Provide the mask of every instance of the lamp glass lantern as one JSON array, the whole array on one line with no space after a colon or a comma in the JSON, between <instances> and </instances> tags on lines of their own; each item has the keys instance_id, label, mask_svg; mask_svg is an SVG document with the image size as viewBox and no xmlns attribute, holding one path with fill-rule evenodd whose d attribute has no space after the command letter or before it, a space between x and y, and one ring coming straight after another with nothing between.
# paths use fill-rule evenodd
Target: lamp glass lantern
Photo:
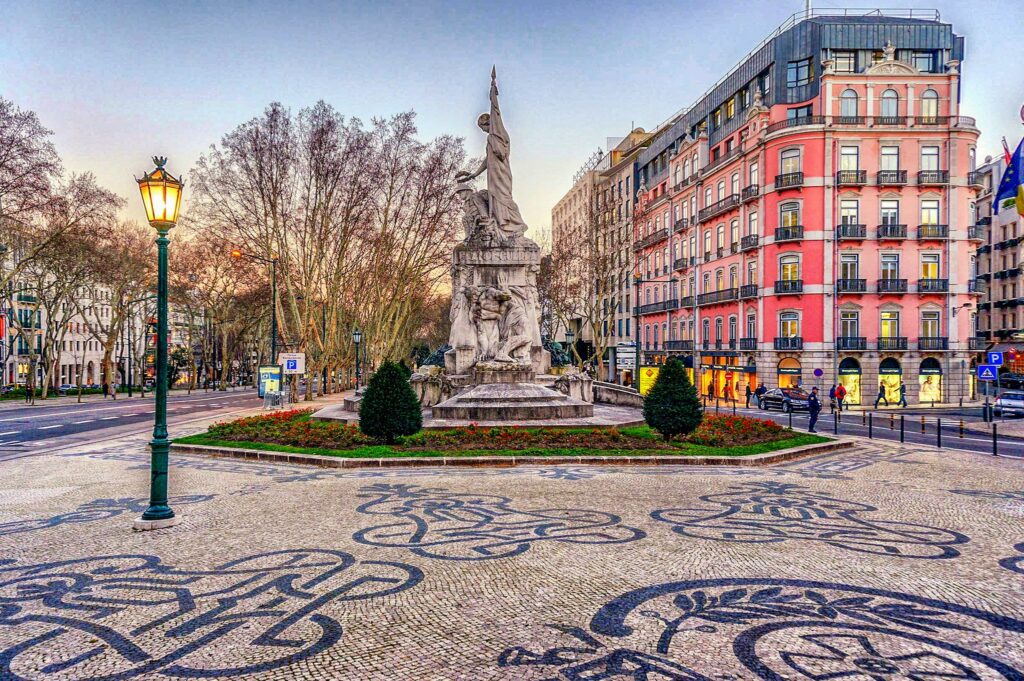
<instances>
[{"instance_id":1,"label":"lamp glass lantern","mask_svg":"<svg viewBox=\"0 0 1024 681\"><path fill-rule=\"evenodd\" d=\"M142 178L137 180L148 220L152 226L165 229L176 224L178 217L184 183L170 174L164 167L167 161L166 157L154 157L155 169L149 173L144 174Z\"/></svg>"},{"instance_id":2,"label":"lamp glass lantern","mask_svg":"<svg viewBox=\"0 0 1024 681\"><path fill-rule=\"evenodd\" d=\"M357 327L353 332L352 337L355 344L360 344L362 339L362 333Z\"/></svg>"}]
</instances>

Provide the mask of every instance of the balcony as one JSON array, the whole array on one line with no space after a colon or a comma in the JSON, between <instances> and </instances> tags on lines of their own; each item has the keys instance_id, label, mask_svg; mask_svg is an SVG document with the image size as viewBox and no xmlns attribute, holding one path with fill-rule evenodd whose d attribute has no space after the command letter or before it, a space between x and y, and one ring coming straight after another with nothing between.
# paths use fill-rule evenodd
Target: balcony
<instances>
[{"instance_id":1,"label":"balcony","mask_svg":"<svg viewBox=\"0 0 1024 681\"><path fill-rule=\"evenodd\" d=\"M689 259L685 257L679 257L674 260L673 265L673 270L683 270L689 266Z\"/></svg>"},{"instance_id":2,"label":"balcony","mask_svg":"<svg viewBox=\"0 0 1024 681\"><path fill-rule=\"evenodd\" d=\"M877 173L876 182L879 186L894 186L905 185L907 182L907 170L882 170Z\"/></svg>"},{"instance_id":3,"label":"balcony","mask_svg":"<svg viewBox=\"0 0 1024 681\"><path fill-rule=\"evenodd\" d=\"M657 230L635 242L633 246L633 251L639 251L665 240L668 236L668 231L665 227L661 229Z\"/></svg>"},{"instance_id":4,"label":"balcony","mask_svg":"<svg viewBox=\"0 0 1024 681\"><path fill-rule=\"evenodd\" d=\"M688 225L688 218L680 218L674 222L674 229L678 231L685 229Z\"/></svg>"},{"instance_id":5,"label":"balcony","mask_svg":"<svg viewBox=\"0 0 1024 681\"><path fill-rule=\"evenodd\" d=\"M985 226L978 224L968 226L968 240L984 241L986 237L986 233Z\"/></svg>"},{"instance_id":6,"label":"balcony","mask_svg":"<svg viewBox=\"0 0 1024 681\"><path fill-rule=\"evenodd\" d=\"M890 223L877 226L877 239L907 239L907 225L903 224L895 224Z\"/></svg>"},{"instance_id":7,"label":"balcony","mask_svg":"<svg viewBox=\"0 0 1024 681\"><path fill-rule=\"evenodd\" d=\"M795 226L777 227L775 231L775 242L786 241L798 241L803 239L804 235L804 227L801 225L793 225Z\"/></svg>"},{"instance_id":8,"label":"balcony","mask_svg":"<svg viewBox=\"0 0 1024 681\"><path fill-rule=\"evenodd\" d=\"M908 341L906 337L878 337L878 350L882 351L908 350Z\"/></svg>"},{"instance_id":9,"label":"balcony","mask_svg":"<svg viewBox=\"0 0 1024 681\"><path fill-rule=\"evenodd\" d=\"M949 122L949 116L919 116L915 116L915 124L919 126L946 126Z\"/></svg>"},{"instance_id":10,"label":"balcony","mask_svg":"<svg viewBox=\"0 0 1024 681\"><path fill-rule=\"evenodd\" d=\"M698 221L703 222L739 206L740 204L740 194L732 194L702 209L698 213Z\"/></svg>"},{"instance_id":11,"label":"balcony","mask_svg":"<svg viewBox=\"0 0 1024 681\"><path fill-rule=\"evenodd\" d=\"M861 240L866 239L867 235L866 225L860 224L853 224L843 223L836 227L837 239L846 239Z\"/></svg>"},{"instance_id":12,"label":"balcony","mask_svg":"<svg viewBox=\"0 0 1024 681\"><path fill-rule=\"evenodd\" d=\"M802 279L796 279L792 280L779 280L774 283L774 292L776 295L787 294L801 294L803 291L803 283Z\"/></svg>"},{"instance_id":13,"label":"balcony","mask_svg":"<svg viewBox=\"0 0 1024 681\"><path fill-rule=\"evenodd\" d=\"M840 186L856 186L866 184L866 171L862 170L839 170L836 175L836 184Z\"/></svg>"},{"instance_id":14,"label":"balcony","mask_svg":"<svg viewBox=\"0 0 1024 681\"><path fill-rule=\"evenodd\" d=\"M730 245L729 249L731 254L735 254L739 252L739 246L738 242L732 242Z\"/></svg>"},{"instance_id":15,"label":"balcony","mask_svg":"<svg viewBox=\"0 0 1024 681\"><path fill-rule=\"evenodd\" d=\"M739 156L743 153L743 149L738 146L714 159L713 159L700 170L705 174L718 167Z\"/></svg>"},{"instance_id":16,"label":"balcony","mask_svg":"<svg viewBox=\"0 0 1024 681\"><path fill-rule=\"evenodd\" d=\"M697 305L706 305L737 300L738 292L738 288L731 288L697 295Z\"/></svg>"},{"instance_id":17,"label":"balcony","mask_svg":"<svg viewBox=\"0 0 1024 681\"><path fill-rule=\"evenodd\" d=\"M862 116L836 116L833 120L836 125L843 125L852 126L865 124L866 118Z\"/></svg>"},{"instance_id":18,"label":"balcony","mask_svg":"<svg viewBox=\"0 0 1024 681\"><path fill-rule=\"evenodd\" d=\"M917 185L944 185L949 183L949 175L948 170L922 170L917 173Z\"/></svg>"},{"instance_id":19,"label":"balcony","mask_svg":"<svg viewBox=\"0 0 1024 681\"><path fill-rule=\"evenodd\" d=\"M949 279L929 278L923 278L918 280L918 293L947 293L949 290Z\"/></svg>"},{"instance_id":20,"label":"balcony","mask_svg":"<svg viewBox=\"0 0 1024 681\"><path fill-rule=\"evenodd\" d=\"M856 278L842 278L836 280L836 289L838 293L865 293L867 289L866 284L866 279Z\"/></svg>"},{"instance_id":21,"label":"balcony","mask_svg":"<svg viewBox=\"0 0 1024 681\"><path fill-rule=\"evenodd\" d=\"M664 343L664 350L685 351L694 351L694 340L671 340Z\"/></svg>"},{"instance_id":22,"label":"balcony","mask_svg":"<svg viewBox=\"0 0 1024 681\"><path fill-rule=\"evenodd\" d=\"M931 351L948 350L948 339L944 337L918 337L918 349L922 351Z\"/></svg>"},{"instance_id":23,"label":"balcony","mask_svg":"<svg viewBox=\"0 0 1024 681\"><path fill-rule=\"evenodd\" d=\"M803 341L802 337L776 337L774 340L774 349L780 351L803 350Z\"/></svg>"},{"instance_id":24,"label":"balcony","mask_svg":"<svg viewBox=\"0 0 1024 681\"><path fill-rule=\"evenodd\" d=\"M967 177L967 181L968 185L979 188L984 187L984 173L977 171L969 171Z\"/></svg>"},{"instance_id":25,"label":"balcony","mask_svg":"<svg viewBox=\"0 0 1024 681\"><path fill-rule=\"evenodd\" d=\"M685 296L680 299L680 308L694 308L694 296L690 295L691 296Z\"/></svg>"},{"instance_id":26,"label":"balcony","mask_svg":"<svg viewBox=\"0 0 1024 681\"><path fill-rule=\"evenodd\" d=\"M918 240L943 240L949 238L949 229L948 225L932 224L923 224L918 226Z\"/></svg>"},{"instance_id":27,"label":"balcony","mask_svg":"<svg viewBox=\"0 0 1024 681\"><path fill-rule=\"evenodd\" d=\"M740 251L746 251L756 249L758 245L759 239L757 234L752 235L742 236L740 244Z\"/></svg>"},{"instance_id":28,"label":"balcony","mask_svg":"<svg viewBox=\"0 0 1024 681\"><path fill-rule=\"evenodd\" d=\"M980 281L977 279L973 279L968 281L968 293L977 294L984 294L986 289L984 282Z\"/></svg>"},{"instance_id":29,"label":"balcony","mask_svg":"<svg viewBox=\"0 0 1024 681\"><path fill-rule=\"evenodd\" d=\"M907 118L903 116L873 116L873 123L875 126L886 127L905 126L907 123Z\"/></svg>"},{"instance_id":30,"label":"balcony","mask_svg":"<svg viewBox=\"0 0 1024 681\"><path fill-rule=\"evenodd\" d=\"M753 351L757 349L757 338L740 338L739 341L739 349L742 351Z\"/></svg>"},{"instance_id":31,"label":"balcony","mask_svg":"<svg viewBox=\"0 0 1024 681\"><path fill-rule=\"evenodd\" d=\"M740 299L744 299L753 298L757 297L758 293L758 288L757 284L749 284L747 285L742 285L739 290L739 295Z\"/></svg>"},{"instance_id":32,"label":"balcony","mask_svg":"<svg viewBox=\"0 0 1024 681\"><path fill-rule=\"evenodd\" d=\"M981 351L987 349L989 342L988 338L980 337L973 337L968 339L969 350L974 351Z\"/></svg>"},{"instance_id":33,"label":"balcony","mask_svg":"<svg viewBox=\"0 0 1024 681\"><path fill-rule=\"evenodd\" d=\"M769 124L766 132L771 133L788 128L811 125L822 125L826 122L824 116L816 115L788 118L784 120Z\"/></svg>"},{"instance_id":34,"label":"balcony","mask_svg":"<svg viewBox=\"0 0 1024 681\"><path fill-rule=\"evenodd\" d=\"M804 174L801 172L793 172L791 173L780 174L775 176L775 185L776 189L780 189L800 187L804 184Z\"/></svg>"},{"instance_id":35,"label":"balcony","mask_svg":"<svg viewBox=\"0 0 1024 681\"><path fill-rule=\"evenodd\" d=\"M712 258L712 252L710 251L706 251L703 255L703 260L706 264L706 262L710 262Z\"/></svg>"},{"instance_id":36,"label":"balcony","mask_svg":"<svg viewBox=\"0 0 1024 681\"><path fill-rule=\"evenodd\" d=\"M863 351L867 349L866 337L836 337L836 349L840 351Z\"/></svg>"},{"instance_id":37,"label":"balcony","mask_svg":"<svg viewBox=\"0 0 1024 681\"><path fill-rule=\"evenodd\" d=\"M676 298L663 301L643 305L634 308L634 314L639 315L677 309L679 306L679 302Z\"/></svg>"},{"instance_id":38,"label":"balcony","mask_svg":"<svg viewBox=\"0 0 1024 681\"><path fill-rule=\"evenodd\" d=\"M755 199L759 196L759 184L752 184L742 189L741 196L741 201L746 202Z\"/></svg>"},{"instance_id":39,"label":"balcony","mask_svg":"<svg viewBox=\"0 0 1024 681\"><path fill-rule=\"evenodd\" d=\"M976 128L977 126L975 118L968 116L949 116L950 125L956 127L967 127Z\"/></svg>"},{"instance_id":40,"label":"balcony","mask_svg":"<svg viewBox=\"0 0 1024 681\"><path fill-rule=\"evenodd\" d=\"M716 258L720 258L724 257L725 253L725 248L723 247L718 247L716 251Z\"/></svg>"},{"instance_id":41,"label":"balcony","mask_svg":"<svg viewBox=\"0 0 1024 681\"><path fill-rule=\"evenodd\" d=\"M877 280L877 287L878 293L907 293L907 279L887 278Z\"/></svg>"}]
</instances>

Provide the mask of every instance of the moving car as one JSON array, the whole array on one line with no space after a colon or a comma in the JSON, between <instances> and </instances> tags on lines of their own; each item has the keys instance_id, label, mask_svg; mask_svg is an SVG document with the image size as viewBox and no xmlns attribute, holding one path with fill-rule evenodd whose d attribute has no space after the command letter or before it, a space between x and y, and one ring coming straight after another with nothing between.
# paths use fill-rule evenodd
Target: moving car
<instances>
[{"instance_id":1,"label":"moving car","mask_svg":"<svg viewBox=\"0 0 1024 681\"><path fill-rule=\"evenodd\" d=\"M1024 392L1005 392L996 400L993 406L993 412L998 415L1020 416L1024 416Z\"/></svg>"},{"instance_id":2,"label":"moving car","mask_svg":"<svg viewBox=\"0 0 1024 681\"><path fill-rule=\"evenodd\" d=\"M775 388L769 390L758 399L758 407L763 410L778 409L787 413L791 411L809 411L809 394L797 388Z\"/></svg>"}]
</instances>

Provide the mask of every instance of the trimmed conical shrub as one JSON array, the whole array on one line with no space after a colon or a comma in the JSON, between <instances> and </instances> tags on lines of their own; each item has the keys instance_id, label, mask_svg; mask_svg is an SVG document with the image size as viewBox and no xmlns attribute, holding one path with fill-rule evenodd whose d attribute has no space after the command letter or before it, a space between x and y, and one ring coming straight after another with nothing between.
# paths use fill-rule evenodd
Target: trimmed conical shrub
<instances>
[{"instance_id":1,"label":"trimmed conical shrub","mask_svg":"<svg viewBox=\"0 0 1024 681\"><path fill-rule=\"evenodd\" d=\"M378 369L370 380L360 403L360 429L366 435L388 444L393 444L396 437L415 434L422 428L422 417L421 406L405 374L397 364L386 360Z\"/></svg>"},{"instance_id":2,"label":"trimmed conical shrub","mask_svg":"<svg viewBox=\"0 0 1024 681\"><path fill-rule=\"evenodd\" d=\"M699 425L703 417L703 410L695 389L689 379L681 362L672 358L661 369L655 383L645 398L643 412L645 422L653 429L661 434L667 442L677 435L685 435L694 431Z\"/></svg>"}]
</instances>

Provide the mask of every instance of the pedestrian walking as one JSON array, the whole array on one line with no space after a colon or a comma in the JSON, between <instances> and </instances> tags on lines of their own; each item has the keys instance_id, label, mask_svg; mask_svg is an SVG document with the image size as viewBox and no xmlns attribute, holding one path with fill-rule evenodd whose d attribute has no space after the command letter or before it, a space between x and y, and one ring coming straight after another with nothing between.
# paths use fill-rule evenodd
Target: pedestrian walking
<instances>
[{"instance_id":1,"label":"pedestrian walking","mask_svg":"<svg viewBox=\"0 0 1024 681\"><path fill-rule=\"evenodd\" d=\"M836 389L836 395L837 409L841 415L843 408L843 402L846 396L847 392L845 388L842 384L839 384Z\"/></svg>"},{"instance_id":2,"label":"pedestrian walking","mask_svg":"<svg viewBox=\"0 0 1024 681\"><path fill-rule=\"evenodd\" d=\"M906 385L901 381L899 388L899 397L898 406L907 407L908 405L906 398Z\"/></svg>"},{"instance_id":3,"label":"pedestrian walking","mask_svg":"<svg viewBox=\"0 0 1024 681\"><path fill-rule=\"evenodd\" d=\"M816 433L815 427L822 407L818 397L818 387L813 387L809 399L809 414L810 418L809 425L809 433Z\"/></svg>"},{"instance_id":4,"label":"pedestrian walking","mask_svg":"<svg viewBox=\"0 0 1024 681\"><path fill-rule=\"evenodd\" d=\"M877 409L880 401L884 401L886 406L890 406L886 394L884 384L880 383L874 406Z\"/></svg>"},{"instance_id":5,"label":"pedestrian walking","mask_svg":"<svg viewBox=\"0 0 1024 681\"><path fill-rule=\"evenodd\" d=\"M837 385L833 384L829 391L830 407L830 413L834 414L836 409L836 386Z\"/></svg>"},{"instance_id":6,"label":"pedestrian walking","mask_svg":"<svg viewBox=\"0 0 1024 681\"><path fill-rule=\"evenodd\" d=\"M745 389L745 407L748 408L750 407L750 401L753 393L748 382Z\"/></svg>"}]
</instances>

